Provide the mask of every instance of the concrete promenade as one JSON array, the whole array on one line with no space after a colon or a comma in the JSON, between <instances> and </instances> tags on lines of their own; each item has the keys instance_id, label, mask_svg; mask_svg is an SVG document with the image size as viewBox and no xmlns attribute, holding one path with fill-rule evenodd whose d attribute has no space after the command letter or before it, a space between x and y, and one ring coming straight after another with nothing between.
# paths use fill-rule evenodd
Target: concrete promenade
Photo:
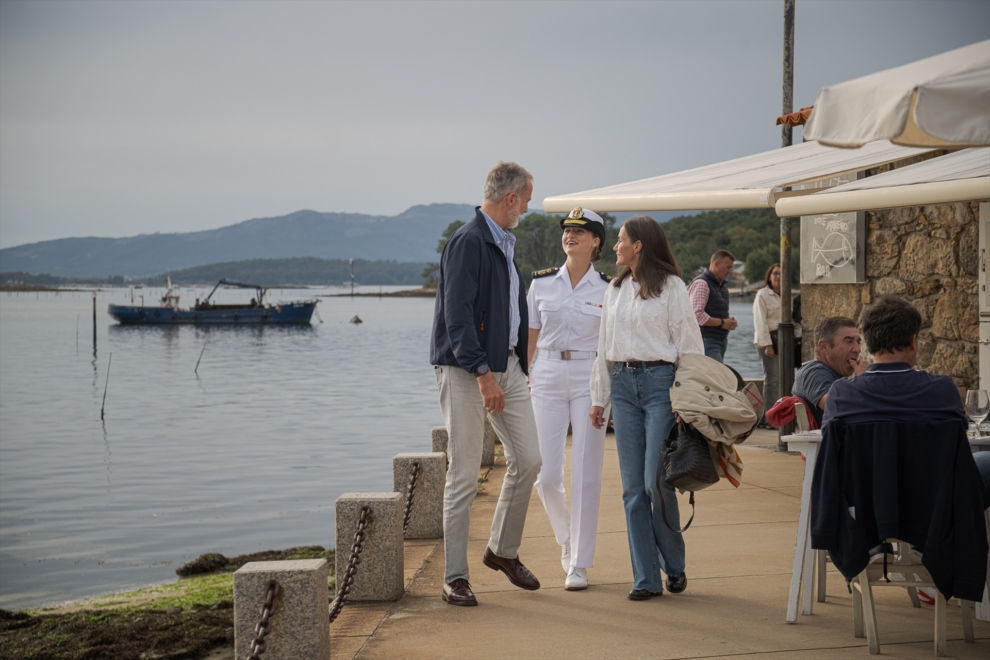
<instances>
[{"instance_id":1,"label":"concrete promenade","mask_svg":"<svg viewBox=\"0 0 990 660\"><path fill-rule=\"evenodd\" d=\"M534 492L519 557L542 582L542 589L531 593L511 586L503 574L487 569L481 562L504 469L504 459L498 459L473 506L470 544L471 582L480 606L467 609L442 603L443 547L438 541L406 541L406 591L400 602L347 605L331 629L332 657L368 659L456 658L763 658L869 658L866 640L853 637L851 598L843 578L829 565L826 603L814 603L814 616L800 616L797 625L784 622L804 466L800 456L774 453L777 434L760 430L741 447L745 466L743 485L737 490L725 481L696 495L698 514L686 534L688 589L640 603L627 600L631 573L614 436L607 435L603 487L595 567L589 570L589 590L565 592L558 548L538 496ZM933 658L934 606L912 609L906 589L876 589L881 650L888 658ZM975 621L976 644L964 644L960 613L952 600L947 615L948 657L990 659L990 623ZM686 497L681 498L682 522L691 514Z\"/></svg>"}]
</instances>

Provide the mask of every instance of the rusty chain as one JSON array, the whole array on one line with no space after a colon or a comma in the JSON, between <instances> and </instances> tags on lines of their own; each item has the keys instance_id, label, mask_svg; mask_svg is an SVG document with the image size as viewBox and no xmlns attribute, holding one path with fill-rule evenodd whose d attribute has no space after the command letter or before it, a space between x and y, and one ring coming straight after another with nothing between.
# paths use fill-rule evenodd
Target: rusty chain
<instances>
[{"instance_id":1,"label":"rusty chain","mask_svg":"<svg viewBox=\"0 0 990 660\"><path fill-rule=\"evenodd\" d=\"M419 461L414 461L412 465L412 471L407 489L405 509L403 523L403 533L406 533L410 521L414 496L420 467Z\"/></svg>"},{"instance_id":2,"label":"rusty chain","mask_svg":"<svg viewBox=\"0 0 990 660\"><path fill-rule=\"evenodd\" d=\"M267 585L265 601L261 609L261 619L255 628L255 637L251 644L251 653L246 660L260 660L260 656L266 651L267 643L265 639L271 630L271 619L276 608L277 599L283 591L280 585L274 580L270 580Z\"/></svg>"},{"instance_id":3,"label":"rusty chain","mask_svg":"<svg viewBox=\"0 0 990 660\"><path fill-rule=\"evenodd\" d=\"M371 519L371 508L367 505L361 508L357 529L354 535L354 541L344 578L339 587L336 598L330 606L329 615L329 622L333 623L342 609L351 590L365 539L365 531Z\"/></svg>"}]
</instances>

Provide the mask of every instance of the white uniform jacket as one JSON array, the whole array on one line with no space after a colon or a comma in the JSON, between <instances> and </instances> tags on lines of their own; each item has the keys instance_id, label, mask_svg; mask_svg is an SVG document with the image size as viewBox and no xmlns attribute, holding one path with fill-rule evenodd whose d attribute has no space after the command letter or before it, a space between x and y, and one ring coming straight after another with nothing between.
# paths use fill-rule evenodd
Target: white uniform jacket
<instances>
[{"instance_id":1,"label":"white uniform jacket","mask_svg":"<svg viewBox=\"0 0 990 660\"><path fill-rule=\"evenodd\" d=\"M605 292L609 285L608 277L596 271L592 265L573 290L566 265L558 269L549 269L536 273L530 287L527 299L529 310L529 328L541 330L536 350L567 351L591 353L598 349L599 335ZM589 372L593 362L591 358L588 362Z\"/></svg>"}]
</instances>

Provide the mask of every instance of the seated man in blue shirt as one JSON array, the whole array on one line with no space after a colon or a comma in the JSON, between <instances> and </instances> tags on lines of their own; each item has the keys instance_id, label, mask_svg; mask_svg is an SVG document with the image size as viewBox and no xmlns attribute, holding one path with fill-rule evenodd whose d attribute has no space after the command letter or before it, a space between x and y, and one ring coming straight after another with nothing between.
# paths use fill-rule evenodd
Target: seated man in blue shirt
<instances>
[{"instance_id":1,"label":"seated man in blue shirt","mask_svg":"<svg viewBox=\"0 0 990 660\"><path fill-rule=\"evenodd\" d=\"M879 299L863 313L862 331L873 360L864 373L853 378L836 380L829 391L823 417L824 425L837 418L849 423L880 421L893 418L907 422L928 422L946 420L968 421L959 392L951 378L914 370L918 346L918 333L922 324L920 313L907 301L894 295ZM982 463L986 463L990 453L979 452L977 463L984 481L984 505L990 504L987 479L990 475Z\"/></svg>"},{"instance_id":2,"label":"seated man in blue shirt","mask_svg":"<svg viewBox=\"0 0 990 660\"><path fill-rule=\"evenodd\" d=\"M827 401L829 389L836 380L865 372L867 365L866 361L860 359L860 336L853 319L841 316L827 317L819 322L815 329L815 359L807 363L797 372L792 390L793 395L800 397L808 402L819 428L822 426L822 417Z\"/></svg>"}]
</instances>

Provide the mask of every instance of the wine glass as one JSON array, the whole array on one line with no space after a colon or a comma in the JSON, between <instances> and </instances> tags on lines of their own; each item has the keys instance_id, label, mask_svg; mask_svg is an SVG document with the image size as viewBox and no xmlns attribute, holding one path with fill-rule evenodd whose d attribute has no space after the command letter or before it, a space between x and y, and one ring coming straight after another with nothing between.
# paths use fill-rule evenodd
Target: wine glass
<instances>
[{"instance_id":1,"label":"wine glass","mask_svg":"<svg viewBox=\"0 0 990 660\"><path fill-rule=\"evenodd\" d=\"M980 423L990 414L990 399L986 390L968 390L966 394L965 405L965 410L967 414L976 425L977 429L978 436Z\"/></svg>"}]
</instances>

